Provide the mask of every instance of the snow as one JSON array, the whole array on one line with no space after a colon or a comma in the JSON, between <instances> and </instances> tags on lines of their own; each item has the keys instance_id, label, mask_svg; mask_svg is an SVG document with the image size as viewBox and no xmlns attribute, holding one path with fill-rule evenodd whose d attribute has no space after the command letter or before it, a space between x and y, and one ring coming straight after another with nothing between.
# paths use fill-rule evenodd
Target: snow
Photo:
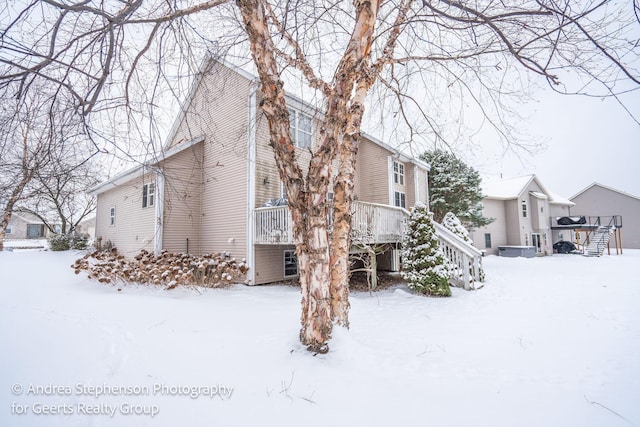
<instances>
[{"instance_id":1,"label":"snow","mask_svg":"<svg viewBox=\"0 0 640 427\"><path fill-rule=\"evenodd\" d=\"M297 342L300 297L298 288L282 286L259 287L233 286L227 289L175 289L171 291L145 286L103 285L74 274L70 267L77 253L44 251L0 252L2 295L0 302L0 426L239 426L268 425L291 426L388 426L640 426L640 282L636 273L640 260L640 250L625 250L624 254L593 258L565 254L530 259L489 256L483 260L488 282L482 290L469 292L454 288L452 298L428 298L412 294L403 285L374 293L352 293L351 330L336 329L327 355L311 355Z\"/></svg>"},{"instance_id":2,"label":"snow","mask_svg":"<svg viewBox=\"0 0 640 427\"><path fill-rule=\"evenodd\" d=\"M487 197L499 199L506 199L517 198L519 195L534 177L533 175L526 175L524 176L509 178L501 178L493 176L482 176L482 193Z\"/></svg>"}]
</instances>

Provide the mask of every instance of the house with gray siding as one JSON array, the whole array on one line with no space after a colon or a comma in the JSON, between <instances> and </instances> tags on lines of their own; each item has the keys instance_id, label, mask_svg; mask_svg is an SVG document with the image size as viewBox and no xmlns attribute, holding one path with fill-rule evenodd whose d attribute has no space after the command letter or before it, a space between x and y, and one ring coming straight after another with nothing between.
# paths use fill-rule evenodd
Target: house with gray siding
<instances>
[{"instance_id":1,"label":"house with gray siding","mask_svg":"<svg viewBox=\"0 0 640 427\"><path fill-rule=\"evenodd\" d=\"M237 259L245 259L250 268L247 279L250 284L270 283L297 276L297 265L291 231L291 219L286 206L282 206L283 190L269 143L268 123L259 109L260 99L258 79L241 69L211 59L197 78L169 134L161 154L154 159L117 176L91 190L97 197L96 237L103 245L109 242L126 256L134 256L142 249L157 253L163 250L200 254L226 251ZM427 175L430 165L402 153L374 137L363 134L358 154L352 236L361 243L383 245L389 249L379 260L380 267L399 268L397 247L402 240L407 210L417 202L428 202ZM320 111L294 97L288 97L292 134L297 147L300 167L306 170L310 158L309 149L319 142Z\"/></svg>"},{"instance_id":2,"label":"house with gray siding","mask_svg":"<svg viewBox=\"0 0 640 427\"><path fill-rule=\"evenodd\" d=\"M597 183L593 183L569 198L575 204L571 208L571 215L575 217L586 217L588 223L597 222L604 226L614 221L618 232L619 244L621 248L640 249L640 197Z\"/></svg>"},{"instance_id":3,"label":"house with gray siding","mask_svg":"<svg viewBox=\"0 0 640 427\"><path fill-rule=\"evenodd\" d=\"M483 209L483 216L495 219L491 224L471 231L470 233L475 246L489 254L499 254L499 248L508 246L532 248L537 255L547 255L552 253L552 245L561 238L551 229L551 217L569 215L569 210L573 203L548 190L534 174L511 178L483 177L482 189L484 196L482 201Z\"/></svg>"}]
</instances>

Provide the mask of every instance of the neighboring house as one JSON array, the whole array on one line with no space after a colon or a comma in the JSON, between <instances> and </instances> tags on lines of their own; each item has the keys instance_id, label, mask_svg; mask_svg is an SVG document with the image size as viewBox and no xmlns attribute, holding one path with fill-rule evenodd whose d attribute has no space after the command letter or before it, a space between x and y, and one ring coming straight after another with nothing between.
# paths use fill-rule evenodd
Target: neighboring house
<instances>
[{"instance_id":1,"label":"neighboring house","mask_svg":"<svg viewBox=\"0 0 640 427\"><path fill-rule=\"evenodd\" d=\"M622 241L617 242L621 248L627 248L640 249L640 197L597 183L593 183L569 199L576 205L571 208L571 216L586 217L588 224L597 222L605 227L610 223L616 223L619 234L618 238Z\"/></svg>"},{"instance_id":2,"label":"neighboring house","mask_svg":"<svg viewBox=\"0 0 640 427\"><path fill-rule=\"evenodd\" d=\"M97 195L96 238L104 244L109 241L125 256L133 256L143 249L158 253L162 250L200 254L227 251L236 259L246 259L249 266L248 282L254 284L268 283L298 276L298 270L291 230L291 220L286 206L277 206L284 196L269 140L268 124L259 107L261 100L257 79L243 70L211 60L197 78L159 157L122 174L92 189L90 194ZM379 268L396 269L399 264L397 247L402 240L407 210L418 201L428 202L427 175L429 166L424 162L408 157L371 136L363 135L358 153L352 237L359 243L385 245L388 250L379 260ZM292 136L297 146L300 166L306 171L310 159L309 148L318 143L321 113L298 99L289 97Z\"/></svg>"},{"instance_id":3,"label":"neighboring house","mask_svg":"<svg viewBox=\"0 0 640 427\"><path fill-rule=\"evenodd\" d=\"M95 215L91 215L78 223L74 231L77 233L84 233L88 234L90 239L94 239L95 237L96 218Z\"/></svg>"},{"instance_id":4,"label":"neighboring house","mask_svg":"<svg viewBox=\"0 0 640 427\"><path fill-rule=\"evenodd\" d=\"M498 254L498 248L507 246L524 247L534 248L535 253L539 255L552 254L552 244L561 238L557 235L552 233L550 218L556 216L567 216L573 203L547 190L535 175L527 175L519 177L506 179L498 178L483 178L482 189L485 196L482 202L483 206L483 216L496 219L490 225L470 231L471 236L475 246L489 254Z\"/></svg>"},{"instance_id":5,"label":"neighboring house","mask_svg":"<svg viewBox=\"0 0 640 427\"><path fill-rule=\"evenodd\" d=\"M5 239L30 239L47 238L50 234L49 230L45 225L43 221L33 214L25 211L14 211L6 231Z\"/></svg>"}]
</instances>

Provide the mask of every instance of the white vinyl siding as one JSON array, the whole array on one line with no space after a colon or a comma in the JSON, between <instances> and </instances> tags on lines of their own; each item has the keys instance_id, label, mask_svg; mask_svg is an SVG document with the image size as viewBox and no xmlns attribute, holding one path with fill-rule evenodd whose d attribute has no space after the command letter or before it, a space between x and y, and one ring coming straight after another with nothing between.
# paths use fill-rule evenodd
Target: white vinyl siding
<instances>
[{"instance_id":1,"label":"white vinyl siding","mask_svg":"<svg viewBox=\"0 0 640 427\"><path fill-rule=\"evenodd\" d=\"M186 151L178 166L177 162L166 166L165 203L164 211L165 215L163 247L185 251L188 237L189 253L212 253L226 251L238 260L247 257L247 198L249 166L247 145L249 126L248 107L251 84L250 80L218 63L212 63L200 80L181 117L169 146L176 147L184 141L191 141L204 135L205 139L195 158L201 160L200 165ZM260 117L262 113L258 111L258 128L264 126L267 131L264 144L270 151L267 120ZM197 166L196 172L185 172L182 168L189 164ZM263 182L263 176L256 176L259 187L268 188ZM256 162L256 172L260 171L257 157ZM270 182L278 183L275 178ZM181 235L186 230L190 233Z\"/></svg>"},{"instance_id":2,"label":"white vinyl siding","mask_svg":"<svg viewBox=\"0 0 640 427\"><path fill-rule=\"evenodd\" d=\"M143 209L141 199L143 184L156 180L153 174L141 174L131 180L102 193L98 194L98 212L96 220L96 238L101 240L103 245L110 241L118 250L118 252L128 257L136 256L142 248L153 252L156 224L155 209Z\"/></svg>"}]
</instances>

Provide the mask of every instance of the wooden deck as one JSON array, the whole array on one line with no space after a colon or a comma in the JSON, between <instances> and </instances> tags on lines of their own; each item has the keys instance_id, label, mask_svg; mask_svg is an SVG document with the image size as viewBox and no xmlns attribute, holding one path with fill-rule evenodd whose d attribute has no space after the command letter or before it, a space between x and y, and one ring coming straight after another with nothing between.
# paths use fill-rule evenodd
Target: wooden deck
<instances>
[{"instance_id":1,"label":"wooden deck","mask_svg":"<svg viewBox=\"0 0 640 427\"><path fill-rule=\"evenodd\" d=\"M370 244L401 243L404 235L408 212L404 209L392 206L362 202L357 201L353 203L351 239L354 243L370 245ZM255 231L254 240L255 244L264 245L293 245L292 219L287 206L258 208L254 210Z\"/></svg>"}]
</instances>

